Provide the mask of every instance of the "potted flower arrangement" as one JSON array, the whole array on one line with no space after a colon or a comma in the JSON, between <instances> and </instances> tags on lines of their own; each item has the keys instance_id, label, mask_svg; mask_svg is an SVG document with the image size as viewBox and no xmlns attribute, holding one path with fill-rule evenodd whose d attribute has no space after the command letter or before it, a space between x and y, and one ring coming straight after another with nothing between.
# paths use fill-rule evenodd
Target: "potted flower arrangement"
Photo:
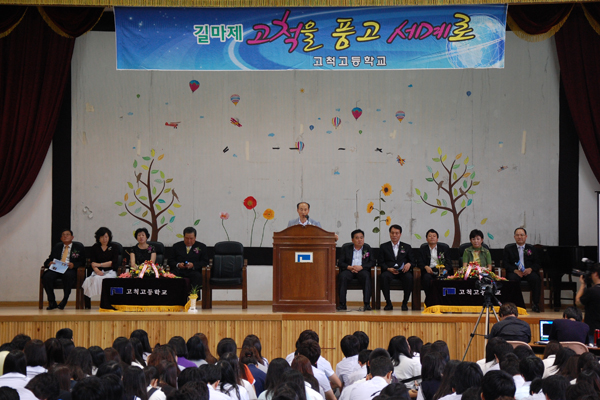
<instances>
[{"instance_id":1,"label":"potted flower arrangement","mask_svg":"<svg viewBox=\"0 0 600 400\"><path fill-rule=\"evenodd\" d=\"M190 307L188 311L193 313L197 312L196 303L199 296L200 291L200 287L198 286L192 286L189 295L190 303Z\"/></svg>"},{"instance_id":2,"label":"potted flower arrangement","mask_svg":"<svg viewBox=\"0 0 600 400\"><path fill-rule=\"evenodd\" d=\"M490 269L481 267L478 262L471 262L465 267L460 268L454 275L448 277L449 280L458 280L477 279L481 280L483 276L489 276L492 280L497 281L506 281L507 279L499 276Z\"/></svg>"},{"instance_id":3,"label":"potted flower arrangement","mask_svg":"<svg viewBox=\"0 0 600 400\"><path fill-rule=\"evenodd\" d=\"M171 273L166 271L163 267L150 261L146 261L141 264L134 267L130 268L129 272L122 273L119 277L120 278L178 278L177 276Z\"/></svg>"}]
</instances>

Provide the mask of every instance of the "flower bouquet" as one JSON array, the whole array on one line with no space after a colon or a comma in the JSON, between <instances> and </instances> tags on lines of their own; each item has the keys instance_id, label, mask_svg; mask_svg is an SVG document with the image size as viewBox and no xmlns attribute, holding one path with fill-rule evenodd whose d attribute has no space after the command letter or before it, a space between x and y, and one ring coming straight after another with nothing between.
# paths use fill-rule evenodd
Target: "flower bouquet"
<instances>
[{"instance_id":1,"label":"flower bouquet","mask_svg":"<svg viewBox=\"0 0 600 400\"><path fill-rule=\"evenodd\" d=\"M163 267L150 261L145 261L145 262L137 266L130 268L129 272L122 273L119 277L120 278L178 278L177 276L171 273L166 271Z\"/></svg>"},{"instance_id":2,"label":"flower bouquet","mask_svg":"<svg viewBox=\"0 0 600 400\"><path fill-rule=\"evenodd\" d=\"M506 281L507 279L499 276L487 268L481 267L478 262L471 262L465 267L460 268L454 275L448 277L449 280L458 280L477 279L481 280L484 275L489 277L494 281Z\"/></svg>"}]
</instances>

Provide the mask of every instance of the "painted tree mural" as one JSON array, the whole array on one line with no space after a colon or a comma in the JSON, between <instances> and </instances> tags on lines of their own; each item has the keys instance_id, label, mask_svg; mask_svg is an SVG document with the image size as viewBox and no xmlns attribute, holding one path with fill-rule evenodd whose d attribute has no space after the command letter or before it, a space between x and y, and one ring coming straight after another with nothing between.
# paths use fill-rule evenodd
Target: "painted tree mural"
<instances>
[{"instance_id":1,"label":"painted tree mural","mask_svg":"<svg viewBox=\"0 0 600 400\"><path fill-rule=\"evenodd\" d=\"M443 154L441 147L438 147L439 158L431 159L436 163L440 163L443 168L442 173L438 170L434 171L430 166L426 166L431 175L425 181L434 183L437 187L437 194L431 197L426 193L417 188L415 190L416 194L420 196L421 200L415 200L416 203L423 203L432 207L431 214L437 213L439 210L441 218L449 213L453 216L454 228L454 237L452 247L459 247L461 243L460 215L474 202L471 196L476 193L472 188L481 182L474 180L476 173L472 171L473 167L468 165L469 157L465 157L461 166L462 153L456 155L450 166L446 165L447 154Z\"/></svg>"},{"instance_id":2,"label":"painted tree mural","mask_svg":"<svg viewBox=\"0 0 600 400\"><path fill-rule=\"evenodd\" d=\"M172 208L180 208L179 199L172 185L166 186L172 183L173 178L166 178L165 173L154 165L164 158L164 154L155 158L155 150L151 149L151 156L142 157L142 164L138 165L138 160L134 160L133 165L134 183L127 182L130 192L124 194L124 201L115 202L116 206L125 207L125 210L118 215L124 217L128 214L149 226L151 235L150 241L157 241L159 232L164 228L173 231L171 225L175 220L175 213Z\"/></svg>"}]
</instances>

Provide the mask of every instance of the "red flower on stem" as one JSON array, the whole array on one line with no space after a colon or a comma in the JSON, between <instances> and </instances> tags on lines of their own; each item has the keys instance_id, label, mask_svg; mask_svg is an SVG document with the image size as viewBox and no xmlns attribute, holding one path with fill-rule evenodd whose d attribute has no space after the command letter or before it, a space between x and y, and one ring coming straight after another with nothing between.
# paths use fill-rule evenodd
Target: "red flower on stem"
<instances>
[{"instance_id":1,"label":"red flower on stem","mask_svg":"<svg viewBox=\"0 0 600 400\"><path fill-rule=\"evenodd\" d=\"M257 203L256 199L252 196L248 196L243 202L244 206L249 210L251 210L255 208L257 204Z\"/></svg>"}]
</instances>

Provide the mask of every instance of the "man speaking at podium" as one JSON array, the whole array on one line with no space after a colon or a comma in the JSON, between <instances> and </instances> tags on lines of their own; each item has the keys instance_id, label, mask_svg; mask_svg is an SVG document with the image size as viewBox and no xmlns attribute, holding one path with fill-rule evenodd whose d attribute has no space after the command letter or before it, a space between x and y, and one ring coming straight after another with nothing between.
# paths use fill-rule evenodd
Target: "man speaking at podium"
<instances>
[{"instance_id":1,"label":"man speaking at podium","mask_svg":"<svg viewBox=\"0 0 600 400\"><path fill-rule=\"evenodd\" d=\"M313 225L321 228L320 222L313 220L309 218L310 205L306 202L301 202L297 204L297 210L299 218L288 221L288 227L296 225L301 225L305 226L309 225Z\"/></svg>"}]
</instances>

